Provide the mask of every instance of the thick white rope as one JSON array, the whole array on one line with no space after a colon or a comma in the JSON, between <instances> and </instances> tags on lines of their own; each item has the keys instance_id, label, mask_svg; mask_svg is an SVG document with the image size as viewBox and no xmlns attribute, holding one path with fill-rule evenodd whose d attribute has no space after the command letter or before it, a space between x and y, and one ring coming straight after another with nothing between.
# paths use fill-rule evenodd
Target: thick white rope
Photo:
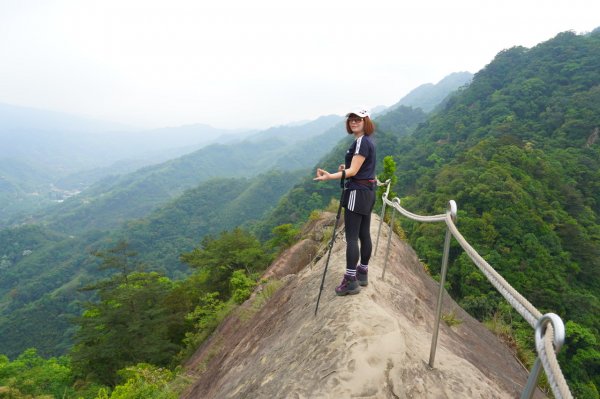
<instances>
[{"instance_id":1,"label":"thick white rope","mask_svg":"<svg viewBox=\"0 0 600 399\"><path fill-rule=\"evenodd\" d=\"M444 221L452 234L471 259L488 280L518 313L535 329L538 321L543 315L532 304L517 291L497 272L477 252L466 240L458 230L453 221L450 212L442 215L426 216L418 215L410 212L400 206L400 200L396 198L390 202L385 195L382 199L387 205L392 206L403 215L413 220L423 222L431 222ZM536 342L536 348L545 371L553 393L557 398L572 399L572 395L567 384L557 359L554 344L554 330L550 322L542 340Z\"/></svg>"},{"instance_id":2,"label":"thick white rope","mask_svg":"<svg viewBox=\"0 0 600 399\"><path fill-rule=\"evenodd\" d=\"M553 393L556 398L565 399L572 399L573 397L568 386L561 369L556 356L556 351L554 345L554 329L551 323L548 323L543 339L539 342L536 338L536 348L546 374Z\"/></svg>"}]
</instances>

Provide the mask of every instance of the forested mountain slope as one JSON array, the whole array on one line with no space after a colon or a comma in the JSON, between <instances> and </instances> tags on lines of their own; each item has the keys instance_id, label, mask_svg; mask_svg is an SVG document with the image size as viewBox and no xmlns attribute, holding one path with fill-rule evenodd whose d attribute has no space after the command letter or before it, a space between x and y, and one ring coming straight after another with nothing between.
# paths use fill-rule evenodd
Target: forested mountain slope
<instances>
[{"instance_id":1,"label":"forested mountain slope","mask_svg":"<svg viewBox=\"0 0 600 399\"><path fill-rule=\"evenodd\" d=\"M437 214L445 210L450 199L457 201L459 211L458 226L469 242L518 290L541 310L558 313L567 323L568 344L560 355L567 375L580 397L596 397L600 381L600 241L600 34L598 30L581 36L568 31L530 49L515 47L502 52L487 66L475 75L471 84L455 96L440 110L405 138L377 132L378 158L388 154L394 157L398 182L393 188L406 208L421 214ZM493 319L507 323L517 338L530 345L529 327L512 312L455 243L450 260L448 281L450 292L462 307L481 320ZM403 226L411 243L433 272L440 272L443 226L404 221ZM292 190L272 216L279 221L294 220L292 209L302 209L307 197L293 193L320 195L320 185L307 181ZM339 148L322 163L333 169L341 158ZM338 189L329 183L329 198L338 198Z\"/></svg>"},{"instance_id":2,"label":"forested mountain slope","mask_svg":"<svg viewBox=\"0 0 600 399\"><path fill-rule=\"evenodd\" d=\"M434 118L414 137L416 150L409 156L398 158L398 171L415 162L429 166L425 173L399 173L398 191L409 197L404 204L414 209L428 212L441 208L448 199L454 198L459 204L461 225L481 253L520 291L542 310L558 312L567 322L567 335L570 342L562 354L566 370L580 397L589 397L600 388L600 299L600 143L597 139L600 125L600 30L593 34L580 36L567 32L532 49L514 48L501 53L487 68L480 72L462 96L453 99L443 115ZM490 317L502 307L498 298L478 277L463 255L456 253L449 271L451 290L462 306L480 318ZM434 265L439 263L439 250L425 243L435 229L428 227L407 226L414 247Z\"/></svg>"},{"instance_id":3,"label":"forested mountain slope","mask_svg":"<svg viewBox=\"0 0 600 399\"><path fill-rule=\"evenodd\" d=\"M270 172L254 178L224 179L212 180L184 193L178 198L160 207L145 218L130 221L111 232L91 231L76 237L55 233L41 226L29 226L0 230L0 337L0 352L12 357L31 347L36 347L42 355L57 355L69 350L74 329L71 319L81 311L79 302L88 296L77 289L106 275L97 269L97 262L90 252L105 249L120 240L129 242L131 250L139 253L139 261L145 265L145 269L158 271L171 277L181 278L189 273L189 268L180 261L179 257L199 244L206 235L213 235L261 219L291 187L303 172Z\"/></svg>"},{"instance_id":4,"label":"forested mountain slope","mask_svg":"<svg viewBox=\"0 0 600 399\"><path fill-rule=\"evenodd\" d=\"M184 191L213 178L250 177L279 166L281 170L293 170L301 168L309 168L328 148L311 145L306 147L298 143L298 138L323 134L336 135L327 131L340 120L339 116L320 118L304 125L267 131L268 138L257 137L240 142L228 144L213 144L187 155L160 164L147 167L125 175L106 178L77 195L35 217L55 230L75 234L90 229L113 229L126 220L145 216L159 205L180 195ZM302 149L302 156L298 155L298 149ZM301 141L314 140L310 137Z\"/></svg>"}]
</instances>

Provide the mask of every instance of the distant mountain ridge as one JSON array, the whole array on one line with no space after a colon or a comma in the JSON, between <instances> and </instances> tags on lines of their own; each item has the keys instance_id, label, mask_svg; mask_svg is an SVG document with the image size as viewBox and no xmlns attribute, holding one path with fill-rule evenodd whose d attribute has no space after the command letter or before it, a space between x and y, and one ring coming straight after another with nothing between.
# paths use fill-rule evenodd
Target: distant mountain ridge
<instances>
[{"instance_id":1,"label":"distant mountain ridge","mask_svg":"<svg viewBox=\"0 0 600 399\"><path fill-rule=\"evenodd\" d=\"M10 158L29 162L34 165L39 164L61 177L69 173L97 167L105 167L116 161L146 157L150 154L169 149L200 146L220 140L224 137L234 137L246 131L221 129L202 124L147 130L137 129L108 122L94 120L72 115L28 108L0 104L0 158Z\"/></svg>"},{"instance_id":2,"label":"distant mountain ridge","mask_svg":"<svg viewBox=\"0 0 600 399\"><path fill-rule=\"evenodd\" d=\"M136 128L122 124L60 112L15 105L0 103L0 131L13 130L30 131L28 130L45 131L56 131L86 133L98 133L110 131L121 131L138 130Z\"/></svg>"},{"instance_id":3,"label":"distant mountain ridge","mask_svg":"<svg viewBox=\"0 0 600 399\"><path fill-rule=\"evenodd\" d=\"M92 228L107 229L115 227L126 220L145 216L160 204L176 197L184 191L212 178L249 177L265 172L275 167L285 171L308 168L326 151L327 147L315 147L315 137L326 135L338 138L340 132L327 130L342 118L329 116L321 118L301 126L275 128L267 130L265 139L259 135L248 138L243 141L229 144L212 144L190 154L156 165L145 167L129 174L106 178L75 197L71 198L47 211L40 217L54 229L67 232L76 233ZM304 146L303 142L311 143Z\"/></svg>"},{"instance_id":4,"label":"distant mountain ridge","mask_svg":"<svg viewBox=\"0 0 600 399\"><path fill-rule=\"evenodd\" d=\"M448 94L470 83L474 75L469 72L455 72L445 77L436 84L430 83L423 84L412 90L397 103L389 107L389 111L401 106L409 106L415 108L420 108L425 112L430 112L446 98Z\"/></svg>"},{"instance_id":5,"label":"distant mountain ridge","mask_svg":"<svg viewBox=\"0 0 600 399\"><path fill-rule=\"evenodd\" d=\"M151 130L136 130L120 125L54 112L0 104L0 185L0 227L20 212L30 212L51 205L53 201L65 199L66 191L81 190L105 176L131 172L141 167L178 157L212 143L236 140L249 132L220 129L201 124Z\"/></svg>"}]
</instances>

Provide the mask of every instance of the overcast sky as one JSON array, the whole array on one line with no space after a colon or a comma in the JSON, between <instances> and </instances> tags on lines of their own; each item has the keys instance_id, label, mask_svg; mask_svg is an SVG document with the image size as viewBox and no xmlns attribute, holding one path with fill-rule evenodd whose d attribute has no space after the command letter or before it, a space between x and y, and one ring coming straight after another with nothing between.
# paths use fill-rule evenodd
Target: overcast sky
<instances>
[{"instance_id":1,"label":"overcast sky","mask_svg":"<svg viewBox=\"0 0 600 399\"><path fill-rule=\"evenodd\" d=\"M452 72L467 71L475 73L489 63L499 51L517 45L532 47L562 31L589 32L600 25L600 0L553 1L511 0L496 1L446 0L295 0L0 0L0 102L83 115L143 127L158 127L200 123L227 128L263 128L330 114L343 114L356 105L391 105L420 84L437 82Z\"/></svg>"}]
</instances>

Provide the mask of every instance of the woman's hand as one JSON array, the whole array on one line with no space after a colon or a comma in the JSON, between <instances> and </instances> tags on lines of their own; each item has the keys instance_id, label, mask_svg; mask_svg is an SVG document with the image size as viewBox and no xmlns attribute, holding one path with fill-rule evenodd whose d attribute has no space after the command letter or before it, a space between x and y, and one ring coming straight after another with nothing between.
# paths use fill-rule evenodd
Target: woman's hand
<instances>
[{"instance_id":1,"label":"woman's hand","mask_svg":"<svg viewBox=\"0 0 600 399\"><path fill-rule=\"evenodd\" d=\"M344 164L340 164L338 168L338 172L339 170L340 172L345 169L345 165Z\"/></svg>"},{"instance_id":2,"label":"woman's hand","mask_svg":"<svg viewBox=\"0 0 600 399\"><path fill-rule=\"evenodd\" d=\"M319 181L323 181L331 179L330 178L330 173L322 169L318 168L316 172L316 176L313 180Z\"/></svg>"}]
</instances>

